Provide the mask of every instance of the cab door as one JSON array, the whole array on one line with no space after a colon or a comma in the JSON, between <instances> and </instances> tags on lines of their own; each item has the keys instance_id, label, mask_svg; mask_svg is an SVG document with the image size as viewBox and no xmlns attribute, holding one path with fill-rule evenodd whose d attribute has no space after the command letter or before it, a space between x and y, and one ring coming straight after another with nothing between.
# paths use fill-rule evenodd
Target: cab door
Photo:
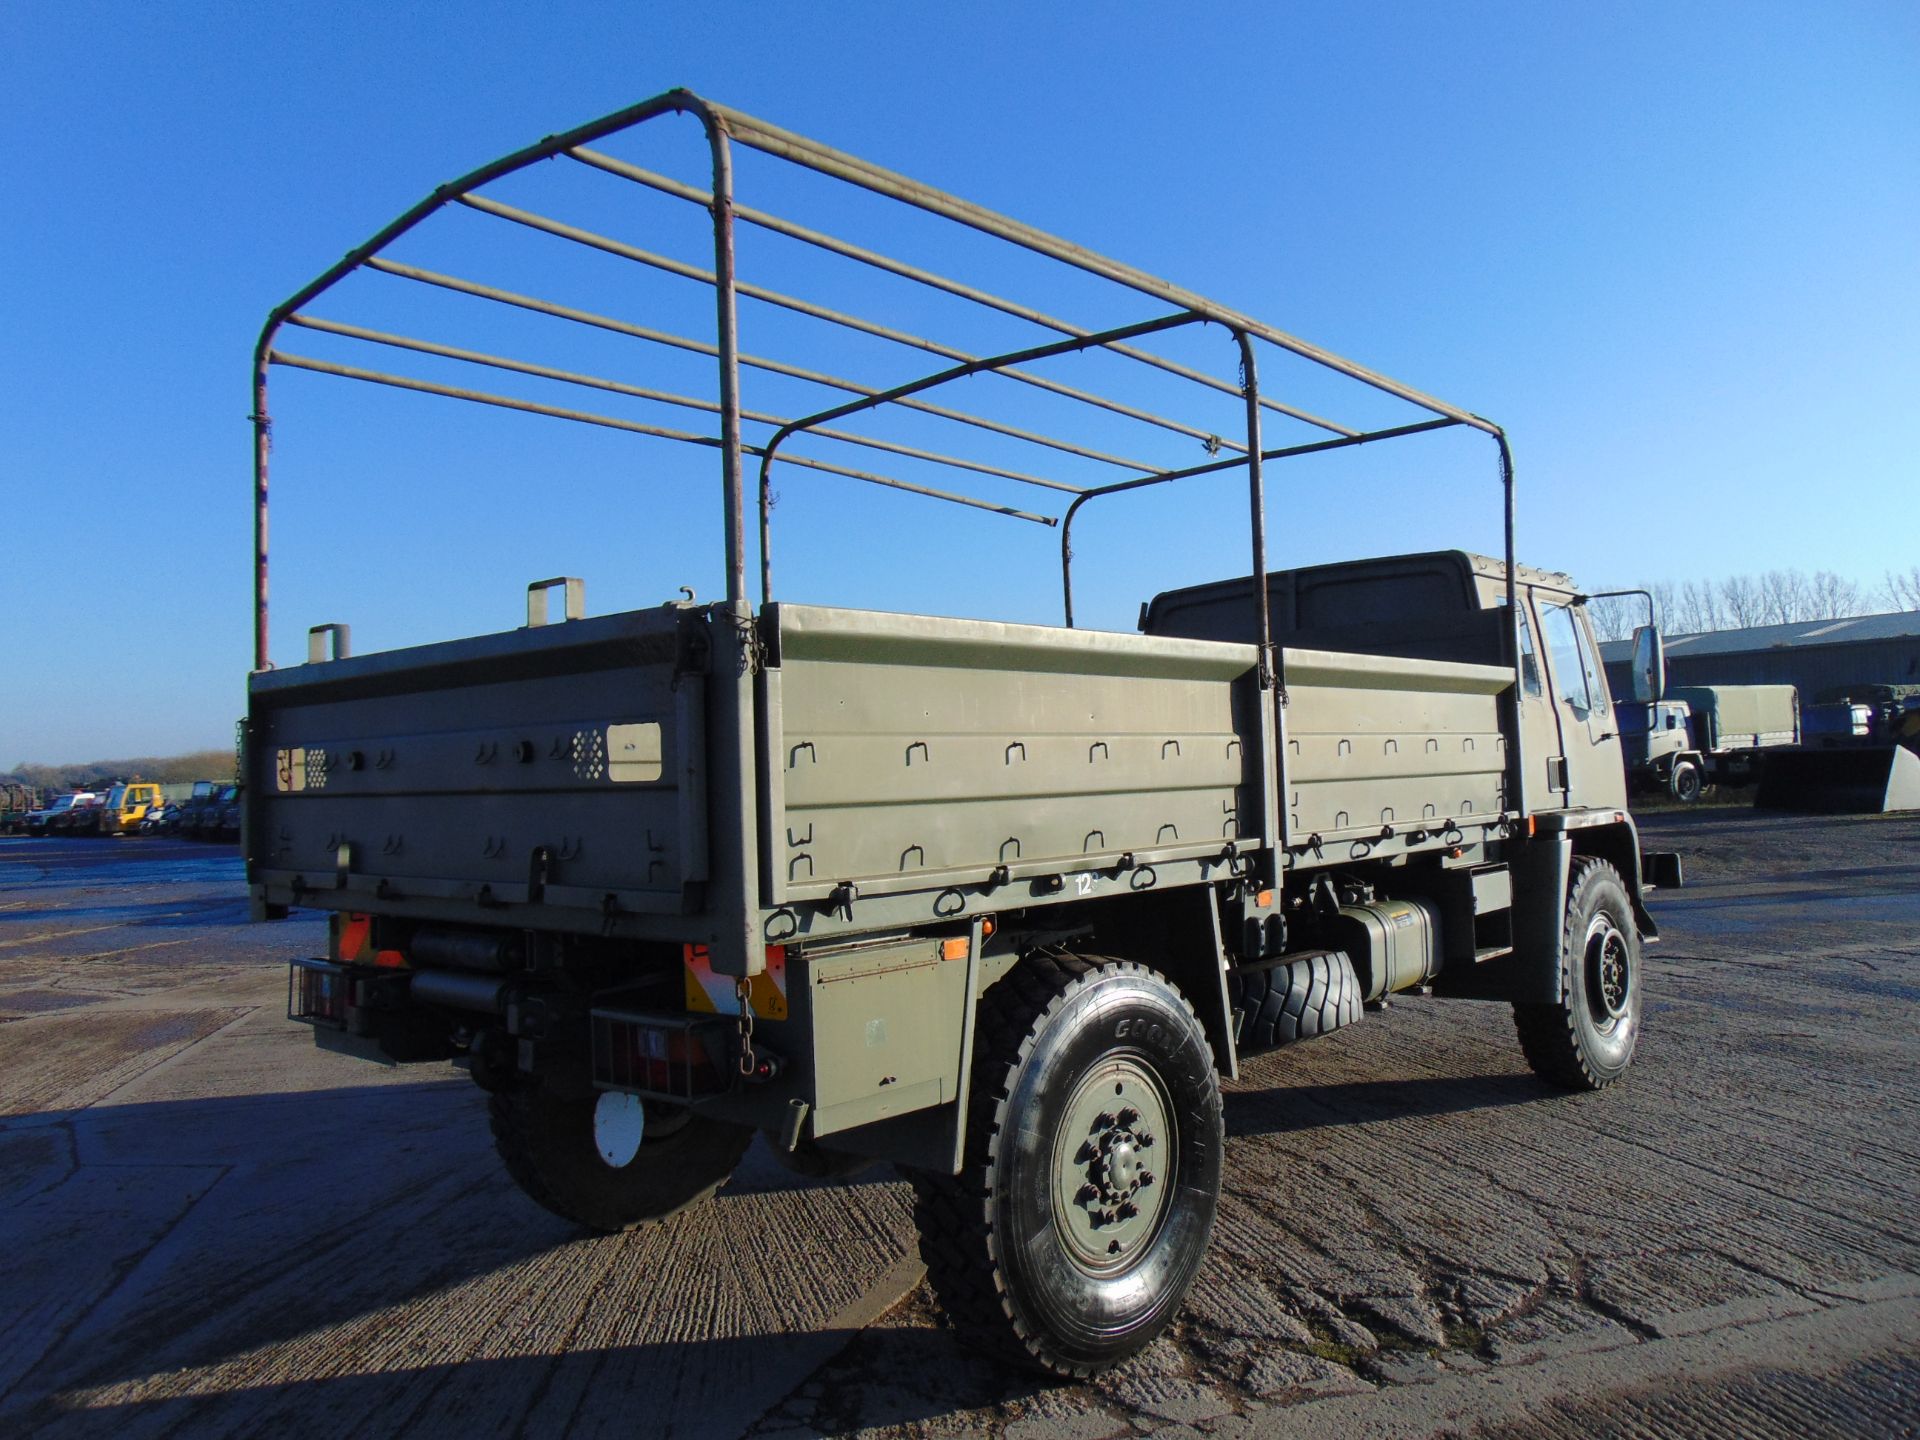
<instances>
[{"instance_id":1,"label":"cab door","mask_svg":"<svg viewBox=\"0 0 1920 1440\"><path fill-rule=\"evenodd\" d=\"M1552 679L1554 711L1558 719L1564 766L1565 804L1570 807L1625 808L1626 796L1617 720L1587 621L1573 596L1536 591L1535 602Z\"/></svg>"},{"instance_id":2,"label":"cab door","mask_svg":"<svg viewBox=\"0 0 1920 1440\"><path fill-rule=\"evenodd\" d=\"M1567 787L1560 719L1554 697L1549 692L1534 619L1531 587L1519 587L1520 609L1517 631L1519 660L1518 679L1520 810L1526 814L1565 807ZM1497 600L1504 607L1504 593Z\"/></svg>"}]
</instances>

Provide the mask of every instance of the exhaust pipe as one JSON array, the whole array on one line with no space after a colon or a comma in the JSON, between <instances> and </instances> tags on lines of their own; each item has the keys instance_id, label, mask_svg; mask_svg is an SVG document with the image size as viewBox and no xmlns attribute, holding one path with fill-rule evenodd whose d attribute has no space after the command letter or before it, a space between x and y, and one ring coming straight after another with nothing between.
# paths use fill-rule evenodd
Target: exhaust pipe
<instances>
[{"instance_id":1,"label":"exhaust pipe","mask_svg":"<svg viewBox=\"0 0 1920 1440\"><path fill-rule=\"evenodd\" d=\"M413 973L410 990L412 999L418 1003L460 1010L505 1014L510 1000L511 982L492 977L437 971L418 971Z\"/></svg>"}]
</instances>

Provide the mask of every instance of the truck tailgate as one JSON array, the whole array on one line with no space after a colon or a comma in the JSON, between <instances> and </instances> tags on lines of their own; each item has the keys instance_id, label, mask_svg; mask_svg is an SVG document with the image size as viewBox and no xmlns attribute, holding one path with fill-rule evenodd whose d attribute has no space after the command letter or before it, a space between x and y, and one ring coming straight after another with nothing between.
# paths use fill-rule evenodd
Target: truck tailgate
<instances>
[{"instance_id":1,"label":"truck tailgate","mask_svg":"<svg viewBox=\"0 0 1920 1440\"><path fill-rule=\"evenodd\" d=\"M708 870L704 774L704 614L663 609L587 619L434 645L258 673L251 677L247 749L249 808L245 847L250 881L281 903L378 908L381 900L455 902L478 909L535 903L600 919L613 912L682 913L695 905Z\"/></svg>"}]
</instances>

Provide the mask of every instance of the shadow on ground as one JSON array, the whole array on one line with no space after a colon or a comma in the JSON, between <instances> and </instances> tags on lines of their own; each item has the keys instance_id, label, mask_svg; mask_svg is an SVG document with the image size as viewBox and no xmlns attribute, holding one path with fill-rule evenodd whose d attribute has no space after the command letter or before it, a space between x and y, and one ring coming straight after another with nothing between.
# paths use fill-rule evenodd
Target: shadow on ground
<instances>
[{"instance_id":1,"label":"shadow on ground","mask_svg":"<svg viewBox=\"0 0 1920 1440\"><path fill-rule=\"evenodd\" d=\"M715 1203L624 1235L590 1236L529 1202L508 1180L489 1143L484 1096L462 1080L243 1097L132 1104L11 1117L0 1125L0 1215L18 1255L33 1257L0 1280L0 1352L0 1429L15 1433L309 1433L317 1416L357 1415L343 1428L361 1433L438 1433L437 1409L464 1435L478 1412L541 1433L670 1428L676 1433L736 1433L782 1396L766 1379L802 1362L785 1389L832 1356L848 1336L778 1312L797 1288L760 1270L748 1211L807 1199L779 1194L807 1186L756 1149ZM856 1290L875 1282L869 1262L819 1254L813 1264ZM844 1205L848 1187L893 1183L883 1169L841 1183L820 1202ZM671 1338L599 1344L594 1332L647 1333ZM521 1334L537 1334L536 1353L508 1354ZM422 1366L415 1354L466 1358Z\"/></svg>"},{"instance_id":2,"label":"shadow on ground","mask_svg":"<svg viewBox=\"0 0 1920 1440\"><path fill-rule=\"evenodd\" d=\"M1520 1073L1263 1087L1259 1058L1243 1068L1241 1081L1225 1096L1225 1123L1228 1136L1266 1135L1339 1128L1360 1123L1416 1116L1431 1116L1550 1101L1561 1093L1529 1074Z\"/></svg>"}]
</instances>

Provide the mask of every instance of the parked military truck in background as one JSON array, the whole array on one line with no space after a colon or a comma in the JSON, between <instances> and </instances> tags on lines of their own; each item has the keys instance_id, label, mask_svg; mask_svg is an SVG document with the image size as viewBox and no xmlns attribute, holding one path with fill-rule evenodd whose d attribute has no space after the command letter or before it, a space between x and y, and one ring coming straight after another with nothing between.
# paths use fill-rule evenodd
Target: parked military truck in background
<instances>
[{"instance_id":1,"label":"parked military truck in background","mask_svg":"<svg viewBox=\"0 0 1920 1440\"><path fill-rule=\"evenodd\" d=\"M1909 748L1920 748L1920 685L1889 683L1858 683L1828 688L1816 697L1817 707L1830 714L1820 729L1827 744L1905 745ZM1845 719L1831 712L1844 712Z\"/></svg>"},{"instance_id":2,"label":"parked military truck in background","mask_svg":"<svg viewBox=\"0 0 1920 1440\"><path fill-rule=\"evenodd\" d=\"M1366 1001L1407 989L1511 1005L1521 1052L1555 1086L1597 1091L1625 1075L1640 1035L1649 882L1678 883L1676 858L1643 856L1627 808L1617 725L1580 595L1570 578L1515 563L1512 464L1500 427L1183 289L681 90L522 150L442 188L272 312L255 353L256 647L243 745L246 865L256 919L327 911L329 954L290 957L289 1009L325 1045L391 1062L457 1061L488 1094L494 1139L509 1173L536 1202L600 1231L673 1214L721 1186L757 1133L784 1163L818 1176L888 1159L910 1175L929 1278L948 1318L969 1344L1057 1374L1084 1375L1136 1353L1168 1325L1200 1268L1222 1183L1221 1081L1251 1052L1357 1023ZM266 605L267 381L272 367L289 367L615 428L718 452L726 598L588 617L579 579L535 581L524 629L356 656L344 624L314 626L305 665L273 667ZM1060 528L1064 628L797 604L773 595L771 468L792 465ZM558 156L702 207L713 223L712 271L674 264L715 289L716 340L698 341L387 261L385 247L454 203L649 264L638 250L479 195L491 181ZM1458 427L1493 442L1505 506L1503 560L1447 551L1274 571L1267 565L1264 467L1285 459ZM811 300L801 314L950 360L851 382L743 348L735 302L802 303L735 277L734 226L747 223L1041 330L1019 349L921 341ZM734 201L733 160L742 151L788 163L1003 241L1163 310L1104 328L1072 323ZM365 266L717 360L713 398L678 397L342 324L302 308ZM1251 567L1243 577L1164 591L1145 606L1139 635L1075 628L1071 523L1091 500L1221 473L1246 477ZM714 436L289 354L278 347L292 325L716 412ZM1367 430L1321 419L1262 392L1257 360L1290 354L1413 407L1410 422ZM851 444L1071 498L1059 516L794 453L790 438ZM700 122L714 182L706 192L591 147L677 113ZM954 408L966 378L969 407L1017 385L1098 413L1115 438L1101 446ZM1171 379L1182 419L1064 384L1049 363L1091 351ZM983 428L1047 457L1042 476L986 454L953 455L847 426L882 406L951 436ZM741 404L740 366L805 377L835 398L784 420ZM1228 377L1150 349L1150 338L1204 325L1230 338ZM1205 445L1200 463L1128 462L1125 479L1089 478L1124 440ZM747 459L758 462L759 605L748 590ZM1274 419L1317 434L1275 446L1261 432Z\"/></svg>"},{"instance_id":3,"label":"parked military truck in background","mask_svg":"<svg viewBox=\"0 0 1920 1440\"><path fill-rule=\"evenodd\" d=\"M1821 748L1851 748L1874 743L1875 709L1870 704L1842 699L1824 699L1806 706L1803 711L1803 734L1806 745Z\"/></svg>"},{"instance_id":4,"label":"parked military truck in background","mask_svg":"<svg viewBox=\"0 0 1920 1440\"><path fill-rule=\"evenodd\" d=\"M1807 745L1801 749L1767 755L1755 801L1760 807L1816 813L1887 813L1920 810L1920 686L1883 683L1858 683L1823 691L1809 711Z\"/></svg>"},{"instance_id":5,"label":"parked military truck in background","mask_svg":"<svg viewBox=\"0 0 1920 1440\"><path fill-rule=\"evenodd\" d=\"M35 787L13 782L7 782L0 786L0 833L15 833L25 828L28 815L40 808L39 792Z\"/></svg>"},{"instance_id":6,"label":"parked military truck in background","mask_svg":"<svg viewBox=\"0 0 1920 1440\"><path fill-rule=\"evenodd\" d=\"M1677 686L1658 701L1623 700L1619 706L1620 729L1629 782L1635 789L1663 791L1681 803L1695 803L1709 785L1748 785L1756 779L1763 751L1802 743L1799 697L1792 685Z\"/></svg>"}]
</instances>

